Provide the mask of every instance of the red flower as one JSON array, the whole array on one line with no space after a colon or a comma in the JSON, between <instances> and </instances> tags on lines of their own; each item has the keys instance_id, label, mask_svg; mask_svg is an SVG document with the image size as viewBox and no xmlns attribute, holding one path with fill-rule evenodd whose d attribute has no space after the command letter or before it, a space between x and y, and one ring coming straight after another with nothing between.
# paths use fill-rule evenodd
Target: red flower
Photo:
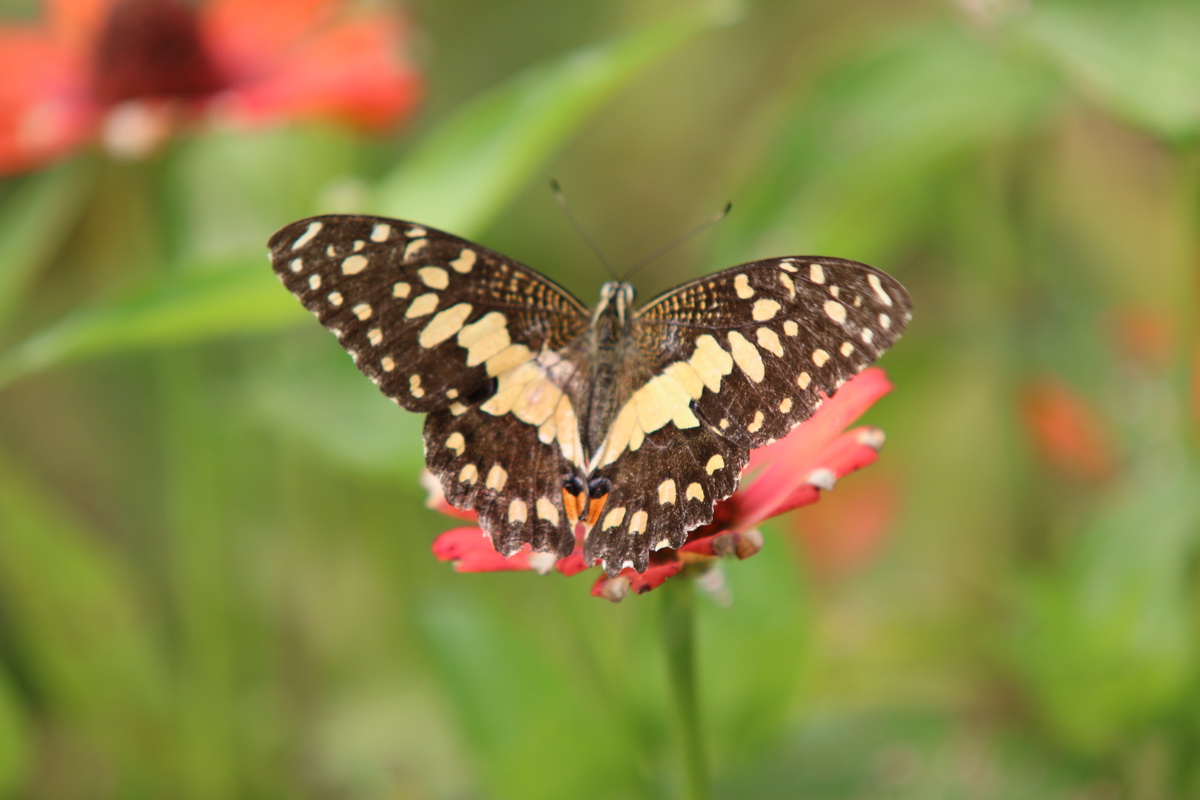
<instances>
[{"instance_id":1,"label":"red flower","mask_svg":"<svg viewBox=\"0 0 1200 800\"><path fill-rule=\"evenodd\" d=\"M738 491L715 507L713 522L692 532L683 547L652 552L648 569L643 574L627 568L615 577L601 576L592 586L592 594L617 602L630 592L648 592L688 566L711 563L716 557L733 555L742 560L758 552L763 545L757 526L767 519L817 501L821 490L831 490L838 479L875 461L885 436L878 428L843 430L892 387L882 369L870 368L848 382L809 419L781 441L753 452ZM557 560L549 553L531 553L528 546L508 559L498 554L479 526L463 526L444 532L434 541L433 552L438 559L453 562L459 572L533 570L544 573L553 569L570 576L585 569L580 541L570 556ZM432 481L431 506L461 518L474 519L474 514L449 507Z\"/></svg>"},{"instance_id":2,"label":"red flower","mask_svg":"<svg viewBox=\"0 0 1200 800\"><path fill-rule=\"evenodd\" d=\"M1116 471L1118 462L1117 451L1101 414L1084 398L1077 393L1062 379L1051 375L1042 375L1032 380L1025 386L1020 399L1020 410L1033 443L1046 463L1058 473L1089 482L1102 483L1112 478Z\"/></svg>"},{"instance_id":3,"label":"red flower","mask_svg":"<svg viewBox=\"0 0 1200 800\"><path fill-rule=\"evenodd\" d=\"M185 0L44 0L44 18L38 26L0 25L0 174L32 168L54 160L97 138L119 155L144 155L161 142L178 123L208 114L228 123L247 125L320 116L368 129L382 129L406 114L416 104L419 76L402 58L402 27L395 17L381 13L347 13L342 0L213 0L196 9Z\"/></svg>"}]
</instances>

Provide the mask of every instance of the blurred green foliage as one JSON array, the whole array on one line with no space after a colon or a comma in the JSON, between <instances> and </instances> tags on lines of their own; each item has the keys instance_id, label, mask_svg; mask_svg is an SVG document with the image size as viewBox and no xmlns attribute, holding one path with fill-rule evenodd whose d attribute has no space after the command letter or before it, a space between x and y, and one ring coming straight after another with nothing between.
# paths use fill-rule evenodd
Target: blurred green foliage
<instances>
[{"instance_id":1,"label":"blurred green foliage","mask_svg":"<svg viewBox=\"0 0 1200 800\"><path fill-rule=\"evenodd\" d=\"M732 199L733 216L639 274L647 294L708 270L767 256L813 251L876 263L908 284L917 305L910 333L883 362L897 388L870 416L891 438L880 463L853 480L896 488L901 503L852 571L824 577L796 534L806 514L770 525L764 553L726 569L733 605L698 604L702 708L719 798L1179 798L1200 796L1200 618L1196 278L1200 255L1200 4L1188 1L747 2L742 6L616 0L576 7L540 0L495 4L443 0L411 4L429 86L426 108L401 135L378 141L319 126L194 135L147 163L118 163L91 152L0 186L0 796L36 798L510 798L675 796L679 755L649 594L613 606L587 596L587 577L455 574L430 556L429 542L451 523L422 507L420 418L396 412L272 277L264 243L274 229L305 214L349 209L403 215L480 240L546 272L586 299L607 276L551 203L546 180L558 176L593 234L620 264L629 264ZM1053 424L1023 397L1050 379L1068 387L1076 402ZM1082 437L1107 456L1101 469L1070 446Z\"/></svg>"}]
</instances>

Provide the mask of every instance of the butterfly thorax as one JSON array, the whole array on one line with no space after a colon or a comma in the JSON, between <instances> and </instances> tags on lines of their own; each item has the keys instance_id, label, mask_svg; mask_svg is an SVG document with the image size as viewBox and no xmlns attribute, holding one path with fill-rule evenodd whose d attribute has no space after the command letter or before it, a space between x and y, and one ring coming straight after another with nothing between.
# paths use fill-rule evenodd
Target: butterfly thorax
<instances>
[{"instance_id":1,"label":"butterfly thorax","mask_svg":"<svg viewBox=\"0 0 1200 800\"><path fill-rule=\"evenodd\" d=\"M586 351L579 389L586 399L580 406L586 410L580 424L585 454L594 453L602 443L616 414L627 399L629 388L620 382L622 365L628 363L629 355L626 350L634 340L631 334L633 315L629 313L634 293L633 287L628 283L608 282L602 287L600 300L593 312L584 347Z\"/></svg>"}]
</instances>

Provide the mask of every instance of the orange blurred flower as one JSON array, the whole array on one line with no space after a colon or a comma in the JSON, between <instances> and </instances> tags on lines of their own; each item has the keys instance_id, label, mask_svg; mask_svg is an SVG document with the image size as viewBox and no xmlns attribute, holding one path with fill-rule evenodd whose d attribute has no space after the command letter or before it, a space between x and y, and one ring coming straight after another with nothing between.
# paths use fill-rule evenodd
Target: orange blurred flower
<instances>
[{"instance_id":1,"label":"orange blurred flower","mask_svg":"<svg viewBox=\"0 0 1200 800\"><path fill-rule=\"evenodd\" d=\"M1096 410L1057 376L1043 375L1030 382L1022 393L1020 409L1036 449L1051 467L1074 477L1101 483L1111 477L1116 467L1117 460L1114 446L1107 433L1105 425Z\"/></svg>"},{"instance_id":2,"label":"orange blurred flower","mask_svg":"<svg viewBox=\"0 0 1200 800\"><path fill-rule=\"evenodd\" d=\"M419 96L420 77L403 55L403 25L393 14L347 11L344 0L213 0L197 8L182 0L45 0L43 18L37 25L0 24L0 174L41 166L98 139L114 154L137 157L152 151L179 125L205 116L236 125L257 125L284 120L323 118L374 131L388 127L412 110Z\"/></svg>"}]
</instances>

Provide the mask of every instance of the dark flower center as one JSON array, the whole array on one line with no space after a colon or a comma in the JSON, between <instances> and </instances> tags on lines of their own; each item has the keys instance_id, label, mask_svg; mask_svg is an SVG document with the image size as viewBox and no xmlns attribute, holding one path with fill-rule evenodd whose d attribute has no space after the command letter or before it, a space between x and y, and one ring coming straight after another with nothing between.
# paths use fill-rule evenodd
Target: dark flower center
<instances>
[{"instance_id":1,"label":"dark flower center","mask_svg":"<svg viewBox=\"0 0 1200 800\"><path fill-rule=\"evenodd\" d=\"M109 105L140 98L197 98L220 91L226 84L205 45L195 9L184 0L116 0L98 35L93 53L92 93L98 101Z\"/></svg>"}]
</instances>

